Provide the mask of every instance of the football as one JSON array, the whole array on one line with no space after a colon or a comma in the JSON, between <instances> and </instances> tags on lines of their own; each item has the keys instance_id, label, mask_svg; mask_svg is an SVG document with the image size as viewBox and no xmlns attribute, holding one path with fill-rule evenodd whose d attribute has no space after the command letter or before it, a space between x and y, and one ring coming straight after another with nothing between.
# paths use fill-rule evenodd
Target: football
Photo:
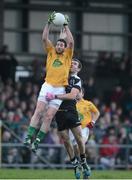
<instances>
[{"instance_id":1,"label":"football","mask_svg":"<svg viewBox=\"0 0 132 180\"><path fill-rule=\"evenodd\" d=\"M64 24L65 20L65 16L61 13L55 13L55 17L53 21L53 24L57 26L62 26Z\"/></svg>"}]
</instances>

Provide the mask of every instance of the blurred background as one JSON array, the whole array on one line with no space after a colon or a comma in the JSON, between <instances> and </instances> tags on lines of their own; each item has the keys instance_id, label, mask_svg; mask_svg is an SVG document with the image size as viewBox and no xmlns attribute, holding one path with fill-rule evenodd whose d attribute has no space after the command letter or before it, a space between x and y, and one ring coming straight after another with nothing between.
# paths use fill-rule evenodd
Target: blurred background
<instances>
[{"instance_id":1,"label":"blurred background","mask_svg":"<svg viewBox=\"0 0 132 180\"><path fill-rule=\"evenodd\" d=\"M63 13L68 15L70 19L69 26L73 34L75 41L75 51L74 56L81 60L83 67L80 75L83 80L85 89L85 98L95 103L101 114L94 129L90 131L90 135L88 143L86 147L87 156L87 160L90 166L94 169L132 169L132 50L132 0L64 0L1 0L0 3L0 117L1 121L0 126L0 167L29 168L70 168L70 163L62 143L58 136L55 121L53 121L50 131L41 145L37 155L32 154L28 149L23 146L22 142L26 135L28 126L35 107L38 93L41 85L44 81L45 71L45 65L46 55L42 47L42 32L47 20L49 13L54 11ZM60 28L52 26L50 38L55 42L59 36Z\"/></svg>"}]
</instances>

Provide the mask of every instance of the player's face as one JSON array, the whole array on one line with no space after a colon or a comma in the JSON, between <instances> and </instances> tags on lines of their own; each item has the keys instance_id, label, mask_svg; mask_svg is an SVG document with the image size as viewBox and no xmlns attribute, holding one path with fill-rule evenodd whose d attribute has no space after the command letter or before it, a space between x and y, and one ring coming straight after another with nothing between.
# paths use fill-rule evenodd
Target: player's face
<instances>
[{"instance_id":1,"label":"player's face","mask_svg":"<svg viewBox=\"0 0 132 180\"><path fill-rule=\"evenodd\" d=\"M57 43L55 47L57 53L60 54L64 52L65 48L65 44L63 42L59 41L57 41Z\"/></svg>"},{"instance_id":2,"label":"player's face","mask_svg":"<svg viewBox=\"0 0 132 180\"><path fill-rule=\"evenodd\" d=\"M78 68L79 64L77 61L72 60L70 72L73 73L79 72L79 66Z\"/></svg>"}]
</instances>

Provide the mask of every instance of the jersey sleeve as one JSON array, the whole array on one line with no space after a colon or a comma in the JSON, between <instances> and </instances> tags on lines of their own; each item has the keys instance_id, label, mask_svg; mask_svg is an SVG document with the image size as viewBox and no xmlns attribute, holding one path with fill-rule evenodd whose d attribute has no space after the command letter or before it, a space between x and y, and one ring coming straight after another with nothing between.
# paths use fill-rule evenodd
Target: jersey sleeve
<instances>
[{"instance_id":1,"label":"jersey sleeve","mask_svg":"<svg viewBox=\"0 0 132 180\"><path fill-rule=\"evenodd\" d=\"M95 105L91 102L89 102L91 112L95 113L99 111Z\"/></svg>"},{"instance_id":2,"label":"jersey sleeve","mask_svg":"<svg viewBox=\"0 0 132 180\"><path fill-rule=\"evenodd\" d=\"M70 58L71 57L72 59L73 53L73 49L69 48L67 48L67 52Z\"/></svg>"}]
</instances>

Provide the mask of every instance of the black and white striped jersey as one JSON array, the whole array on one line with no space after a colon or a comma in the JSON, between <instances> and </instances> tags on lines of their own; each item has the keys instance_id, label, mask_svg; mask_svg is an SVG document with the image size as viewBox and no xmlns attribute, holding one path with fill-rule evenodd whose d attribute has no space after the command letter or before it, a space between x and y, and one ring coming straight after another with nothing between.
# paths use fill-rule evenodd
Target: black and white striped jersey
<instances>
[{"instance_id":1,"label":"black and white striped jersey","mask_svg":"<svg viewBox=\"0 0 132 180\"><path fill-rule=\"evenodd\" d=\"M80 92L81 88L82 85L80 77L76 75L71 75L69 78L68 82L69 84L66 88L66 93L70 93L72 88L76 88L79 89ZM59 109L72 110L76 110L76 100L64 100L61 105Z\"/></svg>"}]
</instances>

